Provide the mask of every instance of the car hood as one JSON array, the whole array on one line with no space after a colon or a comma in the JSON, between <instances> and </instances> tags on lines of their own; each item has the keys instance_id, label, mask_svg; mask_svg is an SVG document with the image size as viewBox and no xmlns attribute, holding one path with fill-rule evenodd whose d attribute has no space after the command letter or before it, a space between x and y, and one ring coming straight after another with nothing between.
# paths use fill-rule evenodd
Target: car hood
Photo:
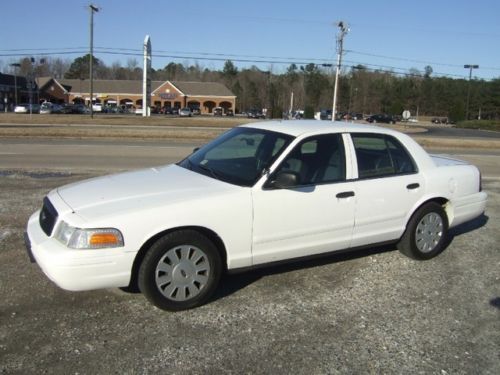
<instances>
[{"instance_id":1,"label":"car hood","mask_svg":"<svg viewBox=\"0 0 500 375\"><path fill-rule=\"evenodd\" d=\"M75 183L58 188L57 192L63 201L75 212L84 218L89 219L98 214L113 213L131 209L133 210L181 201L185 199L194 199L220 193L237 187L197 173L175 165L170 165L163 167L146 169L100 177Z\"/></svg>"}]
</instances>

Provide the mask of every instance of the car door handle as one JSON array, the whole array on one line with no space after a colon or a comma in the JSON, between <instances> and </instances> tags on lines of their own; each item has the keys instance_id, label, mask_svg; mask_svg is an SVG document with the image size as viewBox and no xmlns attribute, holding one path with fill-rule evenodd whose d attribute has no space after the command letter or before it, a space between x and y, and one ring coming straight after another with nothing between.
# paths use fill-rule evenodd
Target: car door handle
<instances>
[{"instance_id":1,"label":"car door handle","mask_svg":"<svg viewBox=\"0 0 500 375\"><path fill-rule=\"evenodd\" d=\"M336 197L337 198L346 198L354 196L356 194L352 191L348 191L346 192L342 192L337 194Z\"/></svg>"},{"instance_id":2,"label":"car door handle","mask_svg":"<svg viewBox=\"0 0 500 375\"><path fill-rule=\"evenodd\" d=\"M407 189L409 190L413 190L419 188L420 186L420 184L418 183L413 183L408 185L407 184Z\"/></svg>"}]
</instances>

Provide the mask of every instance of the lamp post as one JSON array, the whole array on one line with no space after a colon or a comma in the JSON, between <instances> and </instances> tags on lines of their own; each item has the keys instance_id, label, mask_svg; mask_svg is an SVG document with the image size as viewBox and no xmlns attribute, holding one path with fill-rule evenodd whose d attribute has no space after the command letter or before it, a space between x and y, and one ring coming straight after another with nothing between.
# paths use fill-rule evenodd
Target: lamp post
<instances>
[{"instance_id":1,"label":"lamp post","mask_svg":"<svg viewBox=\"0 0 500 375\"><path fill-rule=\"evenodd\" d=\"M470 95L470 91L472 74L472 70L474 69L478 69L479 67L479 65L467 64L463 66L465 69L469 69L469 74L468 89L467 93L466 112L466 120L470 119L469 118L469 111Z\"/></svg>"},{"instance_id":2,"label":"lamp post","mask_svg":"<svg viewBox=\"0 0 500 375\"><path fill-rule=\"evenodd\" d=\"M91 4L89 5L90 15L90 47L89 68L90 90L90 113L92 119L93 117L93 16L94 12L98 12L100 10L95 6Z\"/></svg>"},{"instance_id":3,"label":"lamp post","mask_svg":"<svg viewBox=\"0 0 500 375\"><path fill-rule=\"evenodd\" d=\"M17 67L18 69L21 65L18 63L13 63L9 65L14 68L14 74L15 92L15 106L17 106L18 102L18 98L17 81Z\"/></svg>"}]
</instances>

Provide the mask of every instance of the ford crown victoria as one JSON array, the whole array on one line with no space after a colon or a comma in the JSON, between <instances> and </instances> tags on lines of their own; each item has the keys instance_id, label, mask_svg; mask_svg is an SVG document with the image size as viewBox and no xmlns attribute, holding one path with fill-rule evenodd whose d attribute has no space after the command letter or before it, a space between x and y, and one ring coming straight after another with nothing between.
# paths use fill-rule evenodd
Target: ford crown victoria
<instances>
[{"instance_id":1,"label":"ford crown victoria","mask_svg":"<svg viewBox=\"0 0 500 375\"><path fill-rule=\"evenodd\" d=\"M29 252L47 276L60 287L72 291L114 287L137 287L153 304L164 310L182 310L205 304L216 288L222 274L281 261L384 243L394 243L408 257L423 260L433 258L444 249L449 228L475 218L484 212L488 195L481 190L481 177L477 168L464 162L428 154L408 136L395 131L367 125L310 121L271 121L240 126L230 130L176 164L96 178L57 188L47 195L40 210L32 215L27 226L27 244Z\"/></svg>"}]
</instances>

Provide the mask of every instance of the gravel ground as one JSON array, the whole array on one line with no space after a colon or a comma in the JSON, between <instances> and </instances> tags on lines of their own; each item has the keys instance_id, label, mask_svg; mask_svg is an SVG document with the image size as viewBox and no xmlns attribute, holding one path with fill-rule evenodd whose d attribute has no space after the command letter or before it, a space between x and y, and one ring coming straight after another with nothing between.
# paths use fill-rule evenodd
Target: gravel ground
<instances>
[{"instance_id":1,"label":"gravel ground","mask_svg":"<svg viewBox=\"0 0 500 375\"><path fill-rule=\"evenodd\" d=\"M452 374L500 374L500 368L500 190L500 179L489 179L482 184L490 196L486 216L453 230L454 239L446 251L434 260L419 262L407 259L392 248L375 249L226 277L212 302L204 306L187 312L169 313L156 309L139 294L128 294L118 289L74 293L61 290L46 278L36 264L30 264L23 245L22 233L29 215L39 207L42 198L51 188L90 176L84 175L4 172L0 176L0 373L35 373L92 374L99 373L184 374L239 373L276 374L300 373L311 374L341 373Z\"/></svg>"}]
</instances>

